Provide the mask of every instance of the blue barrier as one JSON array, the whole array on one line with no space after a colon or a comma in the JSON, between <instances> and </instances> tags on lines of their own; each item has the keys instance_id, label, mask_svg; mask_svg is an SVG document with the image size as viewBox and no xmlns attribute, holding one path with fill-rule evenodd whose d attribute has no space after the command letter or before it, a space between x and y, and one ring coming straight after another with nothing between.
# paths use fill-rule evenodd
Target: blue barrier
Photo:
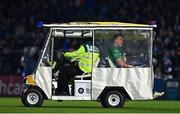
<instances>
[{"instance_id":1,"label":"blue barrier","mask_svg":"<svg viewBox=\"0 0 180 114\"><path fill-rule=\"evenodd\" d=\"M154 90L153 91L161 92L164 91L165 87L164 88L165 84L165 81L162 79L155 79L154 82Z\"/></svg>"},{"instance_id":2,"label":"blue barrier","mask_svg":"<svg viewBox=\"0 0 180 114\"><path fill-rule=\"evenodd\" d=\"M165 99L170 100L176 100L180 99L180 93L179 95L180 91L180 81L178 80L167 80L165 86L166 90L165 88Z\"/></svg>"}]
</instances>

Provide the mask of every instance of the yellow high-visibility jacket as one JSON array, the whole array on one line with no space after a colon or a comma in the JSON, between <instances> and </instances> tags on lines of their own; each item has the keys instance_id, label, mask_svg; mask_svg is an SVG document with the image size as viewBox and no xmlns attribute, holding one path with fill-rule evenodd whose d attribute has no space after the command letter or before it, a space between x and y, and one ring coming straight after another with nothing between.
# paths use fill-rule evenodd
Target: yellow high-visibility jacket
<instances>
[{"instance_id":1,"label":"yellow high-visibility jacket","mask_svg":"<svg viewBox=\"0 0 180 114\"><path fill-rule=\"evenodd\" d=\"M91 73L92 71L93 63L94 65L95 61L99 58L99 50L98 48L94 46L94 52L93 50L93 46L91 45L85 44L87 45L81 45L79 49L75 51L71 52L66 52L64 55L67 60L76 59L78 62L79 67L83 72L87 73Z\"/></svg>"}]
</instances>

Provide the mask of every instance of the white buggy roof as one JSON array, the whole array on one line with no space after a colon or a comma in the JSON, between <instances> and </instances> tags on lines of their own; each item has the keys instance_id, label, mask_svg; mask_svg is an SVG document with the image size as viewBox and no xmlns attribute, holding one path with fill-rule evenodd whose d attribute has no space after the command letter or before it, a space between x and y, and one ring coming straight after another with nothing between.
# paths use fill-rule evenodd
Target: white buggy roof
<instances>
[{"instance_id":1,"label":"white buggy roof","mask_svg":"<svg viewBox=\"0 0 180 114\"><path fill-rule=\"evenodd\" d=\"M155 25L139 24L132 23L116 22L67 22L69 23L54 24L43 24L44 27L51 27L49 28L54 27L60 27L65 28L74 27L72 28L81 27L89 27L93 28L98 27L139 27L152 28L157 26Z\"/></svg>"}]
</instances>

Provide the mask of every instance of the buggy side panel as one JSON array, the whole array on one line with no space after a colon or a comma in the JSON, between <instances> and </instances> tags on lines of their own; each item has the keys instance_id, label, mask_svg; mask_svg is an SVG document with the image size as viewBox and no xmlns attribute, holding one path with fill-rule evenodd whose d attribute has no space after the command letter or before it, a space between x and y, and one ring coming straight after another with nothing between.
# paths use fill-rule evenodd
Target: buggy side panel
<instances>
[{"instance_id":1,"label":"buggy side panel","mask_svg":"<svg viewBox=\"0 0 180 114\"><path fill-rule=\"evenodd\" d=\"M38 67L37 72L36 70L35 81L36 83L38 87L39 87L43 90L46 95L48 99L51 99L52 94L51 83L52 71L51 67L46 67L42 66L44 67Z\"/></svg>"},{"instance_id":2,"label":"buggy side panel","mask_svg":"<svg viewBox=\"0 0 180 114\"><path fill-rule=\"evenodd\" d=\"M124 87L124 88L132 100L140 100L149 99L153 99L152 88L153 90L153 83L151 73L152 75L152 71L150 67L143 68L139 68L133 67L135 68L93 68L92 79L92 99L94 100L98 99L99 96L102 92L106 86L110 86L115 87L113 86L120 87Z\"/></svg>"}]
</instances>

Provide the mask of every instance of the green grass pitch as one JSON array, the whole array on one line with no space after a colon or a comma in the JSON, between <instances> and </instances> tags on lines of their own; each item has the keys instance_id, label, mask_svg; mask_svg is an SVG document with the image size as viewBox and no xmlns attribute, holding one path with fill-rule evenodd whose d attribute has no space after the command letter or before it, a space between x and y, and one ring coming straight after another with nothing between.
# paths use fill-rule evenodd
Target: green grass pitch
<instances>
[{"instance_id":1,"label":"green grass pitch","mask_svg":"<svg viewBox=\"0 0 180 114\"><path fill-rule=\"evenodd\" d=\"M43 107L24 107L21 102L20 98L2 98L4 97L0 98L0 113L7 112L11 113L14 112L18 113L22 112L37 113L61 113L86 113L84 112L93 113L117 113L122 112L124 113L129 112L127 113L138 112L138 113L143 112L143 113L154 112L162 113L164 112L168 113L172 112L176 112L180 113L180 101L156 101L158 100L150 101L129 101L125 102L124 108L102 108L100 103L95 101L66 101L60 102L48 100L45 100L42 106Z\"/></svg>"}]
</instances>

